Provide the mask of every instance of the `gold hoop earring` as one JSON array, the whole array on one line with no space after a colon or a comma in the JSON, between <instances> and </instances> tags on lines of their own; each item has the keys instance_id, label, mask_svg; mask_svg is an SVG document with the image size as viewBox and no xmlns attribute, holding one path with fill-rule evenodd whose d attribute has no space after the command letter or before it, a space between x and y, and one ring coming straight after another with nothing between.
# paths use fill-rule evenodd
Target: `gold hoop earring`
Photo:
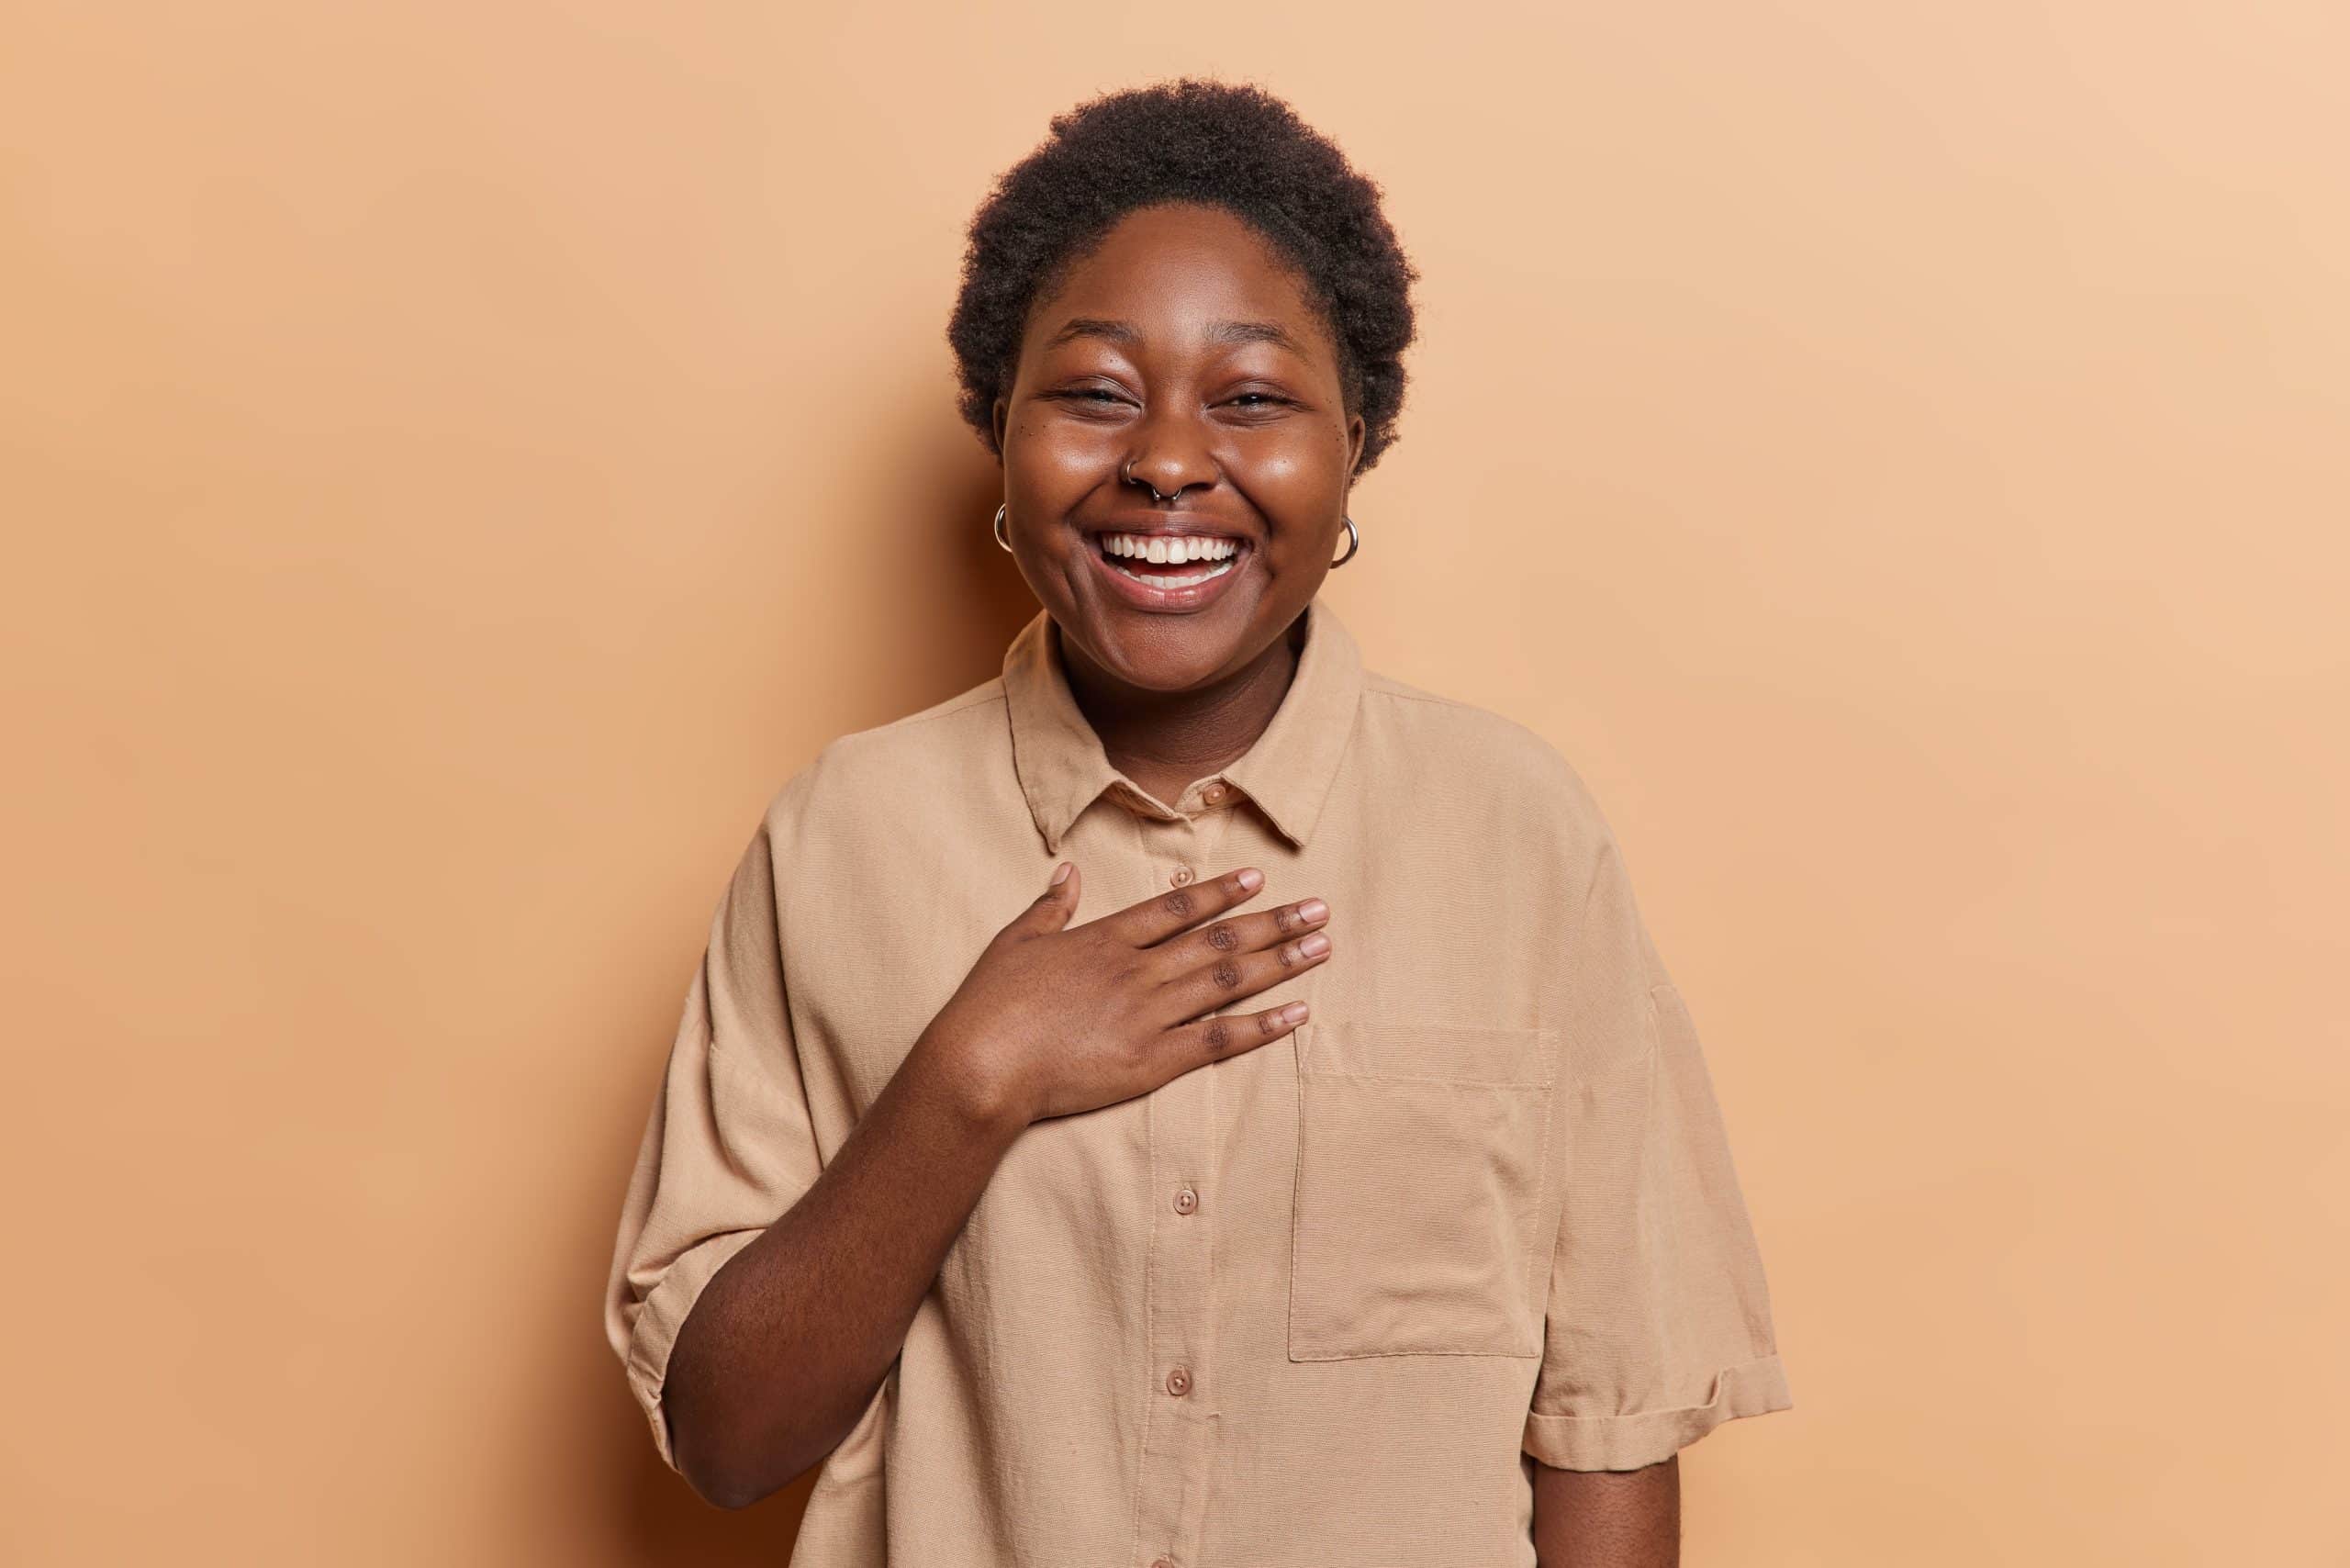
<instances>
[{"instance_id":1,"label":"gold hoop earring","mask_svg":"<svg viewBox=\"0 0 2350 1568\"><path fill-rule=\"evenodd\" d=\"M1008 503L1000 504L994 517L992 531L996 541L1002 548L1008 553L1013 551L1005 533Z\"/></svg>"},{"instance_id":2,"label":"gold hoop earring","mask_svg":"<svg viewBox=\"0 0 2350 1568\"><path fill-rule=\"evenodd\" d=\"M1349 517L1342 516L1342 520L1349 536L1349 544L1346 554L1331 564L1331 569L1336 569L1352 559L1360 546L1360 534Z\"/></svg>"}]
</instances>

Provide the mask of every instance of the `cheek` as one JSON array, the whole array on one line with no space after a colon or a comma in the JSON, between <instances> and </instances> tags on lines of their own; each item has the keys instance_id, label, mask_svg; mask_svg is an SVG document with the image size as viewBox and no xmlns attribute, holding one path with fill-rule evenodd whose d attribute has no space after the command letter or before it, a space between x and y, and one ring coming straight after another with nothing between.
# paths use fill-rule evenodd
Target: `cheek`
<instances>
[{"instance_id":1,"label":"cheek","mask_svg":"<svg viewBox=\"0 0 2350 1568\"><path fill-rule=\"evenodd\" d=\"M1300 431L1252 443L1236 468L1236 479L1245 475L1245 486L1258 496L1261 507L1315 515L1329 508L1344 491L1346 455L1344 431L1333 442L1325 431Z\"/></svg>"},{"instance_id":2,"label":"cheek","mask_svg":"<svg viewBox=\"0 0 2350 1568\"><path fill-rule=\"evenodd\" d=\"M1069 422L1037 419L1011 427L1004 458L1012 485L1035 497L1081 490L1100 482L1105 471L1115 464L1115 454L1101 431Z\"/></svg>"}]
</instances>

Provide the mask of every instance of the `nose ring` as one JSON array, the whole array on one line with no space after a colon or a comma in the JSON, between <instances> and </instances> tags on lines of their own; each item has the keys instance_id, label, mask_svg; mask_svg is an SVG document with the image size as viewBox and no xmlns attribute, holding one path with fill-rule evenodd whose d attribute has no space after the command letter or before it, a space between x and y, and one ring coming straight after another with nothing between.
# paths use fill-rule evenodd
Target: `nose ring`
<instances>
[{"instance_id":1,"label":"nose ring","mask_svg":"<svg viewBox=\"0 0 2350 1568\"><path fill-rule=\"evenodd\" d=\"M1124 482L1131 483L1135 481L1131 472L1132 458L1129 458L1121 469L1121 477ZM1147 479L1143 483L1149 488L1155 501L1161 501L1168 498L1160 494Z\"/></svg>"}]
</instances>

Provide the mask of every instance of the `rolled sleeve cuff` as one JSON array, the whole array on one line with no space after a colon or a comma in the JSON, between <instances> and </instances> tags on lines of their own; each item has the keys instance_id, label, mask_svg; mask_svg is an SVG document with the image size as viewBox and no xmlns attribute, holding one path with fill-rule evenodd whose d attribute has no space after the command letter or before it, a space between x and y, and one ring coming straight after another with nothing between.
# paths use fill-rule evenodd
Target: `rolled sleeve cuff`
<instances>
[{"instance_id":1,"label":"rolled sleeve cuff","mask_svg":"<svg viewBox=\"0 0 2350 1568\"><path fill-rule=\"evenodd\" d=\"M1551 1468L1585 1471L1638 1469L1667 1459L1727 1420L1792 1408L1793 1403L1782 1359L1774 1354L1720 1370L1707 1401L1699 1405L1657 1411L1585 1417L1529 1414L1522 1439L1522 1450Z\"/></svg>"},{"instance_id":2,"label":"rolled sleeve cuff","mask_svg":"<svg viewBox=\"0 0 2350 1568\"><path fill-rule=\"evenodd\" d=\"M677 1258L640 1306L630 1338L626 1366L628 1384L648 1419L658 1455L673 1471L677 1468L662 1398L669 1361L678 1333L700 1294L726 1261L763 1234L758 1228L712 1237Z\"/></svg>"}]
</instances>

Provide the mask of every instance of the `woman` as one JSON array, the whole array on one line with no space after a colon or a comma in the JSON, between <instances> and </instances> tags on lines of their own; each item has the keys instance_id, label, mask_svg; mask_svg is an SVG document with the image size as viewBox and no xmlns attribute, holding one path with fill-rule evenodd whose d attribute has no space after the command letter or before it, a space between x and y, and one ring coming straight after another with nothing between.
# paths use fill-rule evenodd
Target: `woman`
<instances>
[{"instance_id":1,"label":"woman","mask_svg":"<svg viewBox=\"0 0 2350 1568\"><path fill-rule=\"evenodd\" d=\"M1660 1563L1677 1552L1677 1450L1725 1419L1790 1406L1761 1269L1693 1024L1649 939L1599 809L1553 747L1502 716L1375 675L1316 589L1362 548L1350 488L1395 437L1414 276L1368 183L1283 104L1252 88L1188 81L1102 97L1065 116L979 210L951 330L966 415L1004 471L994 530L1041 603L993 678L930 709L834 742L775 795L717 913L626 1199L606 1323L662 1455L718 1505L745 1506L822 1462L794 1561L830 1564Z\"/></svg>"}]
</instances>

